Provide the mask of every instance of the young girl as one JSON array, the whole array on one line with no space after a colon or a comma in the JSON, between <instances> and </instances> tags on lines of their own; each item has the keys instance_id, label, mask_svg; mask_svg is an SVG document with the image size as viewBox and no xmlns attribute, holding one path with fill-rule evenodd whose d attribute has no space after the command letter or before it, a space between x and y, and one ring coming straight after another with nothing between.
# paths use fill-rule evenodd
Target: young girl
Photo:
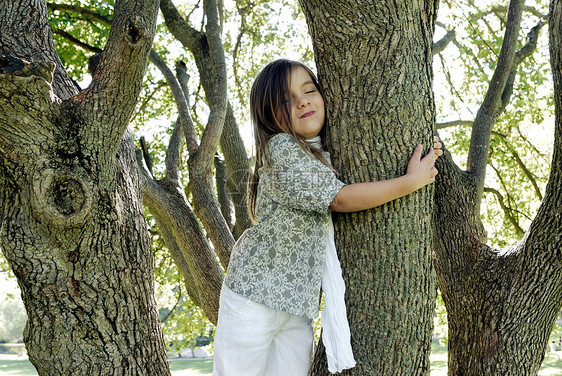
<instances>
[{"instance_id":1,"label":"young girl","mask_svg":"<svg viewBox=\"0 0 562 376\"><path fill-rule=\"evenodd\" d=\"M391 180L346 185L336 178L328 153L324 151L325 119L324 101L315 75L303 64L287 60L278 60L269 64L258 74L251 90L250 105L256 144L256 167L250 188L249 207L258 225L245 231L234 247L221 293L218 323L215 337L214 376L221 376L307 376L313 343L312 321L318 314L321 286L325 296L325 307L322 318L323 336L330 372L335 373L354 366L344 300L344 286L334 244L331 211L348 212L372 208L408 194L434 181L437 171L434 166L435 159L442 154L438 139L425 157L421 158L422 146L418 144L410 161L405 175Z\"/></svg>"}]
</instances>

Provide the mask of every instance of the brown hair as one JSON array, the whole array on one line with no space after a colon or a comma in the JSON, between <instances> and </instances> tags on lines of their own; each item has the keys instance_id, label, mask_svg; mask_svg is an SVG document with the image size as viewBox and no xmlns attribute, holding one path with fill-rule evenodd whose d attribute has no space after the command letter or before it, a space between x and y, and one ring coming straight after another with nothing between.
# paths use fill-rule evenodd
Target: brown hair
<instances>
[{"instance_id":1,"label":"brown hair","mask_svg":"<svg viewBox=\"0 0 562 376\"><path fill-rule=\"evenodd\" d=\"M263 165L269 166L266 150L269 140L278 133L286 133L293 136L303 151L309 155L313 156L332 169L331 165L322 154L322 150L311 145L296 134L291 120L290 101L290 84L291 74L294 69L299 67L304 69L310 76L317 90L323 95L315 74L306 66L300 62L283 59L278 59L265 66L257 76L252 86L250 94L250 113L253 126L256 151L254 173L249 185L248 207L251 218L255 221L255 211L259 178L258 171ZM323 146L325 143L325 127L320 131Z\"/></svg>"}]
</instances>

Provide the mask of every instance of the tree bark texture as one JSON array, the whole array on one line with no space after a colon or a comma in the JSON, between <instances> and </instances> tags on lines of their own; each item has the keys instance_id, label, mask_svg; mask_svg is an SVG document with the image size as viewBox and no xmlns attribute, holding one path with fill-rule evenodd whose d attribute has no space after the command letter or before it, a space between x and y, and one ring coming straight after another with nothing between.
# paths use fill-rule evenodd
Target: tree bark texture
<instances>
[{"instance_id":1,"label":"tree bark texture","mask_svg":"<svg viewBox=\"0 0 562 376\"><path fill-rule=\"evenodd\" d=\"M469 198L476 185L475 177L458 169L447 152L438 163L439 175L436 187L434 217L436 268L440 288L447 310L449 329L448 356L448 375L536 375L544 358L547 342L562 303L562 274L560 269L561 227L560 167L561 163L560 156L560 126L557 125L553 171L542 206L528 231L518 243L505 249L495 249L485 244L485 233L479 220L473 216L474 202Z\"/></svg>"},{"instance_id":2,"label":"tree bark texture","mask_svg":"<svg viewBox=\"0 0 562 376\"><path fill-rule=\"evenodd\" d=\"M17 277L28 316L24 339L30 359L41 375L168 375L169 371L153 289L154 268L150 243L141 205L142 198L133 145L126 129L138 96L155 27L158 4L153 1L116 1L114 22L109 39L89 88L78 93L62 67L50 40L46 2L37 0L0 1L0 55L10 56L0 58L0 246Z\"/></svg>"},{"instance_id":3,"label":"tree bark texture","mask_svg":"<svg viewBox=\"0 0 562 376\"><path fill-rule=\"evenodd\" d=\"M434 20L438 3L431 1L400 2L386 1L358 1L350 2L301 0L301 5L306 16L313 42L319 77L324 90L328 122L328 142L334 165L342 181L349 183L382 180L402 175L417 143L424 143L426 151L432 143L435 115L432 87L432 55ZM346 299L357 366L345 375L427 375L430 371L429 358L436 291L436 283L431 259L432 245L431 215L434 189L430 186L375 209L336 217L336 241L347 288ZM311 375L327 375L323 346L318 347Z\"/></svg>"},{"instance_id":4,"label":"tree bark texture","mask_svg":"<svg viewBox=\"0 0 562 376\"><path fill-rule=\"evenodd\" d=\"M211 322L216 324L218 316L218 305L223 276L223 272L217 260L216 255L210 247L203 230L180 187L167 180L155 181L149 174L146 168L144 168L145 183L144 194L144 203L149 209L155 218L163 236L166 245L170 251L177 265L185 279L189 294L193 301L201 307Z\"/></svg>"},{"instance_id":5,"label":"tree bark texture","mask_svg":"<svg viewBox=\"0 0 562 376\"><path fill-rule=\"evenodd\" d=\"M481 173L460 171L446 151L438 163L440 174L437 179L434 217L436 266L439 284L447 310L449 326L449 375L537 375L544 356L548 339L562 303L562 276L560 258L562 222L562 152L560 107L561 89L560 82L561 5L559 1L552 1L549 21L552 70L554 74L556 115L554 150L551 173L542 204L529 229L518 243L505 249L494 249L486 244L486 236L478 215L480 197L474 195L481 185ZM473 135L473 139L485 139L484 135ZM481 127L472 132L490 131ZM511 3L521 5L517 0ZM506 89L499 87L500 93Z\"/></svg>"},{"instance_id":6,"label":"tree bark texture","mask_svg":"<svg viewBox=\"0 0 562 376\"><path fill-rule=\"evenodd\" d=\"M164 240L185 280L189 295L205 312L211 322L216 323L218 303L223 272L216 260L216 254L226 268L234 240L250 223L245 201L249 167L249 162L230 105L228 105L220 142L227 169L226 184L236 210L236 223L233 230L223 217L213 190L210 171L204 162L208 156L203 152L189 113L189 94L187 90L188 76L185 71L185 65L180 62L176 63L176 79L166 62L152 49L148 58L163 74L173 94L180 116L166 153L166 174L162 180L156 181L143 162L143 158L138 159L141 173L145 204L155 218ZM192 29L179 13L171 1L167 0L160 3L167 25L177 38L188 48L192 50L201 73L201 79L211 108L220 102L225 92L217 62L224 61L221 51L217 54L216 29L213 37L209 31L209 25L218 23L217 16L208 18L207 33ZM193 210L188 202L179 179L180 149L184 146L181 138L185 138L189 154L190 190L194 200ZM49 8L67 11L95 18L107 24L112 22L113 16L104 16L86 8L57 4L49 4ZM216 135L217 129L210 121L205 131ZM212 13L213 1L206 1L206 12ZM194 209L198 214L205 229L206 235L194 214ZM206 233L214 246L214 250L207 244ZM210 45L215 41L214 52Z\"/></svg>"}]
</instances>

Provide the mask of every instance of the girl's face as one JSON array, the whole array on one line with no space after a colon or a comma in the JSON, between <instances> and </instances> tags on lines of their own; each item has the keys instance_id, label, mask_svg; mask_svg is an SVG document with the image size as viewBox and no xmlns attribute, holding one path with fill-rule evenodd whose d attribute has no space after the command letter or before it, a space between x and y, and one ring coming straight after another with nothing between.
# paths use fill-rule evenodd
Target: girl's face
<instances>
[{"instance_id":1,"label":"girl's face","mask_svg":"<svg viewBox=\"0 0 562 376\"><path fill-rule=\"evenodd\" d=\"M290 93L289 109L293 126L295 133L304 139L309 139L318 135L324 125L325 117L324 101L321 94L316 87L307 71L301 67L297 67L292 70L289 87Z\"/></svg>"}]
</instances>

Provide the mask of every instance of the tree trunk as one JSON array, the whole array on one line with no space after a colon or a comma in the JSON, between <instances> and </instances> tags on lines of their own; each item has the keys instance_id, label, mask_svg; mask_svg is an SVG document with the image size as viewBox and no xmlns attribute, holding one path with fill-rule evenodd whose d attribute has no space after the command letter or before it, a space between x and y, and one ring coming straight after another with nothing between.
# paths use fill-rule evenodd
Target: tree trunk
<instances>
[{"instance_id":1,"label":"tree trunk","mask_svg":"<svg viewBox=\"0 0 562 376\"><path fill-rule=\"evenodd\" d=\"M124 135L139 92L154 31L158 5L153 1L117 1L113 28L90 87L78 94L58 60L51 39L45 2L36 0L0 1L0 55L12 55L0 59L0 245L18 280L29 319L24 336L30 359L41 375L168 375L169 371L153 289L153 258L141 203L139 179L131 136ZM33 61L25 63L20 56ZM25 34L25 40L16 38Z\"/></svg>"},{"instance_id":2,"label":"tree trunk","mask_svg":"<svg viewBox=\"0 0 562 376\"><path fill-rule=\"evenodd\" d=\"M518 243L505 249L495 249L485 244L486 237L479 218L479 204L485 164L479 161L480 169L469 163L469 172L460 171L447 152L438 164L439 174L436 188L436 202L434 214L436 269L440 287L447 310L449 326L449 375L533 375L537 373L543 360L549 336L562 302L562 273L560 259L562 220L561 212L562 202L562 152L560 106L560 71L562 67L560 58L561 8L559 1L552 1L549 24L550 30L551 61L555 86L556 126L551 174L542 204L528 231ZM471 136L476 143L481 158L487 158L488 147L483 134ZM491 124L473 128L473 132L490 133ZM503 86L495 89L491 86L486 97L505 91ZM510 14L513 7L521 7L521 1L515 0L510 4ZM508 23L508 28L516 27L519 21Z\"/></svg>"},{"instance_id":3,"label":"tree trunk","mask_svg":"<svg viewBox=\"0 0 562 376\"><path fill-rule=\"evenodd\" d=\"M438 166L440 173L436 187L435 218L435 237L436 269L443 298L446 306L449 326L448 375L506 375L511 374L532 375L537 374L545 354L548 339L561 306L562 298L562 272L560 266L560 259L562 220L560 213L562 202L560 190L562 179L560 173L561 159L560 122L557 114L557 131L551 177L541 209L523 239L514 246L500 250L485 245L485 235L480 220L473 215L474 204L468 197L473 197L474 177L456 168L448 152Z\"/></svg>"},{"instance_id":4,"label":"tree trunk","mask_svg":"<svg viewBox=\"0 0 562 376\"><path fill-rule=\"evenodd\" d=\"M433 28L436 6L433 1L406 3L386 1L362 1L346 2L301 0L301 5L305 13L313 41L319 76L324 90L329 124L328 139L334 165L341 179L347 183L382 180L402 175L417 143L423 143L427 149L432 143L435 111L432 89L432 62ZM338 215L335 223L337 244L347 288L346 300L357 367L343 374L356 375L428 375L430 370L429 358L436 292L436 285L431 258L432 244L431 214L434 188L427 187L412 194L375 209L347 215ZM316 354L311 375L328 375L321 345Z\"/></svg>"}]
</instances>

